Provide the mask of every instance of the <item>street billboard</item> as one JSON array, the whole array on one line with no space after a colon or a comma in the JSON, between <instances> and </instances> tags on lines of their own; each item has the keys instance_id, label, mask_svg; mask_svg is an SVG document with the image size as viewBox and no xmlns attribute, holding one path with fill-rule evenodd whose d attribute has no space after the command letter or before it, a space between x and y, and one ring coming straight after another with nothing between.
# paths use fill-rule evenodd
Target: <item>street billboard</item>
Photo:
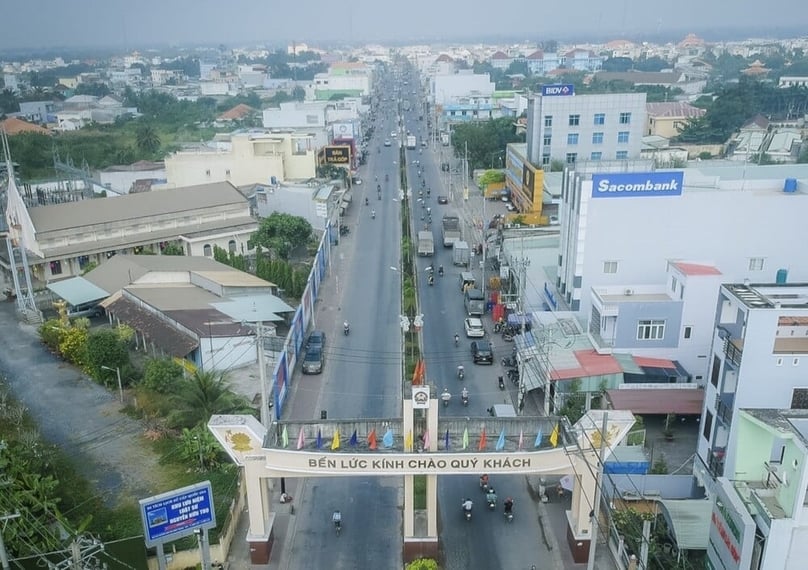
<instances>
[{"instance_id":1,"label":"street billboard","mask_svg":"<svg viewBox=\"0 0 808 570\"><path fill-rule=\"evenodd\" d=\"M327 146L324 148L325 164L347 165L350 164L350 160L351 150L349 146L345 145L338 146Z\"/></svg>"},{"instance_id":2,"label":"street billboard","mask_svg":"<svg viewBox=\"0 0 808 570\"><path fill-rule=\"evenodd\" d=\"M600 198L632 197L643 196L680 196L682 193L684 172L653 172L592 174L592 198Z\"/></svg>"},{"instance_id":3,"label":"street billboard","mask_svg":"<svg viewBox=\"0 0 808 570\"><path fill-rule=\"evenodd\" d=\"M196 529L215 528L216 524L211 484L208 480L200 483L171 491L139 501L146 545L151 547L157 544L172 541L194 533Z\"/></svg>"},{"instance_id":4,"label":"street billboard","mask_svg":"<svg viewBox=\"0 0 808 570\"><path fill-rule=\"evenodd\" d=\"M333 129L333 138L346 139L354 139L354 128L352 123L336 123L332 125Z\"/></svg>"},{"instance_id":5,"label":"street billboard","mask_svg":"<svg viewBox=\"0 0 808 570\"><path fill-rule=\"evenodd\" d=\"M554 84L552 85L541 85L541 96L567 96L574 95L574 84Z\"/></svg>"}]
</instances>

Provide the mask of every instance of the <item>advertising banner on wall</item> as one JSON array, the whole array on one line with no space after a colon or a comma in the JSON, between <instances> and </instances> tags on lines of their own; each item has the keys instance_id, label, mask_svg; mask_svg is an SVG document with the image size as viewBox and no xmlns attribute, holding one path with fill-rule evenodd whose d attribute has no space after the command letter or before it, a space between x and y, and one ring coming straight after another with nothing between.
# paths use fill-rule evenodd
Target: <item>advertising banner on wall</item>
<instances>
[{"instance_id":1,"label":"advertising banner on wall","mask_svg":"<svg viewBox=\"0 0 808 570\"><path fill-rule=\"evenodd\" d=\"M681 170L677 172L653 172L592 174L592 198L609 198L655 196L678 196L682 194L684 174Z\"/></svg>"},{"instance_id":2,"label":"advertising banner on wall","mask_svg":"<svg viewBox=\"0 0 808 570\"><path fill-rule=\"evenodd\" d=\"M707 554L708 567L730 570L749 568L752 560L752 554L756 525L741 501L737 493L732 487L732 482L723 478L719 478L711 516Z\"/></svg>"},{"instance_id":3,"label":"advertising banner on wall","mask_svg":"<svg viewBox=\"0 0 808 570\"><path fill-rule=\"evenodd\" d=\"M554 84L552 85L541 85L541 96L569 96L574 95L574 84Z\"/></svg>"},{"instance_id":4,"label":"advertising banner on wall","mask_svg":"<svg viewBox=\"0 0 808 570\"><path fill-rule=\"evenodd\" d=\"M350 165L351 151L350 146L337 145L332 145L324 147L324 156L326 164L341 165Z\"/></svg>"},{"instance_id":5,"label":"advertising banner on wall","mask_svg":"<svg viewBox=\"0 0 808 570\"><path fill-rule=\"evenodd\" d=\"M205 528L210 529L216 527L215 513L212 495L212 487L209 481L208 481L175 490L139 501L146 545L150 547L160 543L176 540L181 537L193 534L195 530Z\"/></svg>"},{"instance_id":6,"label":"advertising banner on wall","mask_svg":"<svg viewBox=\"0 0 808 570\"><path fill-rule=\"evenodd\" d=\"M354 139L354 129L352 123L343 123L335 123L332 125L333 129L333 139Z\"/></svg>"}]
</instances>

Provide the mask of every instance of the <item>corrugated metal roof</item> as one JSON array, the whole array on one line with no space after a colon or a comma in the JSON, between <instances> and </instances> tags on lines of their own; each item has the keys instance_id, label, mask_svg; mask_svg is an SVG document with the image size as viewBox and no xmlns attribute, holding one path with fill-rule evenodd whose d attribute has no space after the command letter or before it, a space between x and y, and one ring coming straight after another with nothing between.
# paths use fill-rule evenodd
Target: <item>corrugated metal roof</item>
<instances>
[{"instance_id":1,"label":"corrugated metal roof","mask_svg":"<svg viewBox=\"0 0 808 570\"><path fill-rule=\"evenodd\" d=\"M47 289L74 307L84 304L102 300L109 296L108 292L82 277L71 278L51 283L47 285Z\"/></svg>"},{"instance_id":2,"label":"corrugated metal roof","mask_svg":"<svg viewBox=\"0 0 808 570\"><path fill-rule=\"evenodd\" d=\"M613 409L630 411L637 414L673 414L696 415L701 414L704 401L704 393L703 389L683 388L669 387L663 383L659 388L627 389L614 389L606 391L606 395Z\"/></svg>"},{"instance_id":3,"label":"corrugated metal roof","mask_svg":"<svg viewBox=\"0 0 808 570\"><path fill-rule=\"evenodd\" d=\"M141 308L131 300L120 297L105 307L108 312L137 331L162 349L170 354L179 358L184 358L199 345L196 339L172 327L158 315Z\"/></svg>"},{"instance_id":4,"label":"corrugated metal roof","mask_svg":"<svg viewBox=\"0 0 808 570\"><path fill-rule=\"evenodd\" d=\"M679 550L706 550L709 539L712 508L712 501L707 499L687 500L661 500L662 512L675 539Z\"/></svg>"},{"instance_id":5,"label":"corrugated metal roof","mask_svg":"<svg viewBox=\"0 0 808 570\"><path fill-rule=\"evenodd\" d=\"M38 233L76 228L160 215L238 204L242 204L247 208L247 202L243 195L229 182L212 183L145 193L134 194L113 198L99 198L38 207L29 209L29 214Z\"/></svg>"},{"instance_id":6,"label":"corrugated metal roof","mask_svg":"<svg viewBox=\"0 0 808 570\"><path fill-rule=\"evenodd\" d=\"M144 275L152 271L174 272L179 271L214 271L231 270L229 267L212 259L200 256L129 255L116 255L102 263L96 268L85 275L85 279L111 294L118 291L135 282Z\"/></svg>"}]
</instances>

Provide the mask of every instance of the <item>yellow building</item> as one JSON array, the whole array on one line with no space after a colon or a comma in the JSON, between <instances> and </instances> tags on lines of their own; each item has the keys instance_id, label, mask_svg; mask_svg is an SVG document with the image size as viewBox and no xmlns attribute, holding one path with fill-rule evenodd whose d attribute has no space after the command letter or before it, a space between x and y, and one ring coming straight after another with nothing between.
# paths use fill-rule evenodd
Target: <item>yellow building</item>
<instances>
[{"instance_id":1,"label":"yellow building","mask_svg":"<svg viewBox=\"0 0 808 570\"><path fill-rule=\"evenodd\" d=\"M647 117L646 136L656 135L671 139L678 136L689 120L701 117L706 113L706 110L698 108L684 102L658 102L654 103L646 103Z\"/></svg>"},{"instance_id":2,"label":"yellow building","mask_svg":"<svg viewBox=\"0 0 808 570\"><path fill-rule=\"evenodd\" d=\"M274 181L279 183L289 180L307 180L316 176L316 154L313 135L287 132L261 132L257 133L238 133L214 145L176 152L165 159L167 182L162 188L172 188L219 182L230 182L236 186L244 186L252 184L269 184Z\"/></svg>"},{"instance_id":3,"label":"yellow building","mask_svg":"<svg viewBox=\"0 0 808 570\"><path fill-rule=\"evenodd\" d=\"M505 185L510 194L512 202L516 208L519 215L523 217L527 223L539 223L541 218L544 183L544 171L530 163L527 157L527 143L513 143L507 145L506 154ZM530 217L531 221L524 217Z\"/></svg>"}]
</instances>

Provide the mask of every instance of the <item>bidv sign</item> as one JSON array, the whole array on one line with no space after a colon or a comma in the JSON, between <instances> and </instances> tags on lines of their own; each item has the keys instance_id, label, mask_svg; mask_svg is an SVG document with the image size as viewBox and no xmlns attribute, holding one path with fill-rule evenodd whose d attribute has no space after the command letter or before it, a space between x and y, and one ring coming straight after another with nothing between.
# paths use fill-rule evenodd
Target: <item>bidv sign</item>
<instances>
[{"instance_id":1,"label":"bidv sign","mask_svg":"<svg viewBox=\"0 0 808 570\"><path fill-rule=\"evenodd\" d=\"M641 196L678 196L682 195L683 179L683 172L648 172L644 173L625 173L593 174L592 179L592 198L630 197Z\"/></svg>"},{"instance_id":2,"label":"bidv sign","mask_svg":"<svg viewBox=\"0 0 808 570\"><path fill-rule=\"evenodd\" d=\"M542 96L563 96L574 95L574 84L557 84L555 85L543 85L541 92Z\"/></svg>"}]
</instances>

